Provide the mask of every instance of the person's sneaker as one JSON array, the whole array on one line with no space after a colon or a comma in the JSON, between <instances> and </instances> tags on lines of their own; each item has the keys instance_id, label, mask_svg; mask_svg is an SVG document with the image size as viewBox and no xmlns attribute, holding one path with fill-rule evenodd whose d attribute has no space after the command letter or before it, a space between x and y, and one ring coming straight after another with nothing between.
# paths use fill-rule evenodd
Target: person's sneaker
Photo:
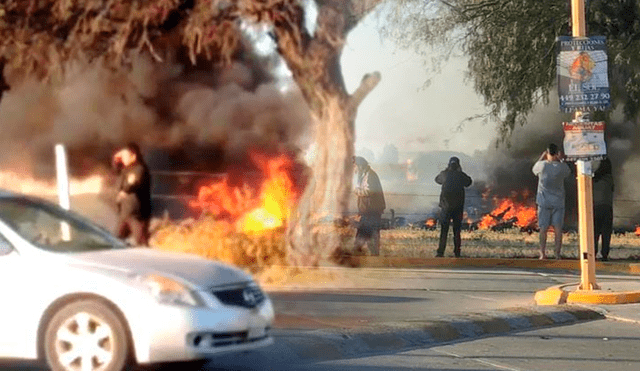
<instances>
[{"instance_id":1,"label":"person's sneaker","mask_svg":"<svg viewBox=\"0 0 640 371\"><path fill-rule=\"evenodd\" d=\"M602 256L600 260L603 261L607 261L610 259L606 256Z\"/></svg>"},{"instance_id":2,"label":"person's sneaker","mask_svg":"<svg viewBox=\"0 0 640 371\"><path fill-rule=\"evenodd\" d=\"M435 256L436 257L444 257L444 255L442 254L437 253Z\"/></svg>"}]
</instances>

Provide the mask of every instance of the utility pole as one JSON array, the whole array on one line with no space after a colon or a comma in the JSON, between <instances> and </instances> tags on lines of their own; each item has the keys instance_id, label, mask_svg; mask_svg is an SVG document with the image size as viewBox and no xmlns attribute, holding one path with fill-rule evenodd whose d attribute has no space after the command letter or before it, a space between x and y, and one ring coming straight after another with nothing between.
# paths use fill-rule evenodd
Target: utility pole
<instances>
[{"instance_id":1,"label":"utility pole","mask_svg":"<svg viewBox=\"0 0 640 371\"><path fill-rule=\"evenodd\" d=\"M593 221L593 194L591 161L577 160L578 205L580 248L581 276L581 283L578 288L580 290L596 290L600 288L596 283L595 266L594 230ZM572 24L572 33L574 37L586 37L585 5L583 0L571 0ZM573 121L579 121L582 114L581 112L575 112Z\"/></svg>"}]
</instances>

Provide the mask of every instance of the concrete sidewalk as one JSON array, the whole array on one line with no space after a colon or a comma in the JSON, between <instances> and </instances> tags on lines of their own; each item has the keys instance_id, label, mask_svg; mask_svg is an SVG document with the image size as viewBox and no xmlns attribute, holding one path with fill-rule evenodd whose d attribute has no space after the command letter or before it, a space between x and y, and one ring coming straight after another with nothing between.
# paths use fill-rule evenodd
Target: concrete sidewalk
<instances>
[{"instance_id":1,"label":"concrete sidewalk","mask_svg":"<svg viewBox=\"0 0 640 371\"><path fill-rule=\"evenodd\" d=\"M551 285L568 284L579 280L579 275L554 267L553 273L499 268L485 269L461 267L458 269L322 268L307 270L294 277L285 286L265 286L274 301L277 315L274 332L277 338L276 347L278 352L294 354L302 359L328 360L395 351L502 334L568 324L617 316L624 317L628 313L615 306L604 307L579 305L535 306L534 293ZM640 277L606 276L602 282L619 282L635 285L640 284ZM458 262L468 259L449 259Z\"/></svg>"},{"instance_id":2,"label":"concrete sidewalk","mask_svg":"<svg viewBox=\"0 0 640 371\"><path fill-rule=\"evenodd\" d=\"M509 268L543 270L564 270L580 272L580 259L547 259L543 260L535 259L513 258L514 259L504 258L415 258L388 256L365 256L356 258L359 267L366 268L475 268ZM596 273L612 274L640 275L640 262L629 260L620 260L616 261L596 261Z\"/></svg>"}]
</instances>

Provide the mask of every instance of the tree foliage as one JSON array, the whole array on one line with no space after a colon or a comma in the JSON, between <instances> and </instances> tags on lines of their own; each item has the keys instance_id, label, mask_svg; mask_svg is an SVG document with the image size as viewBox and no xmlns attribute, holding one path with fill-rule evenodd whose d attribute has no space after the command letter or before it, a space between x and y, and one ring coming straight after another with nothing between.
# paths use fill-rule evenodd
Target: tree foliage
<instances>
[{"instance_id":1,"label":"tree foliage","mask_svg":"<svg viewBox=\"0 0 640 371\"><path fill-rule=\"evenodd\" d=\"M454 50L459 50L469 58L467 76L473 82L476 92L482 96L492 118L498 121L503 138L509 135L516 124L524 124L528 113L539 103L548 103L550 93L557 83L556 70L557 36L571 35L571 12L569 2L565 0L434 0L425 2L421 0L398 0L390 13L389 26L385 33L403 41L401 45L422 48L438 48L446 60ZM594 1L588 1L587 13L587 30L589 35L603 35L607 37L612 95L615 103L624 105L625 114L629 117L636 115L640 106L640 62L637 58L640 46L640 3L632 0Z\"/></svg>"},{"instance_id":2,"label":"tree foliage","mask_svg":"<svg viewBox=\"0 0 640 371\"><path fill-rule=\"evenodd\" d=\"M248 23L269 25L272 29L280 52L297 78L309 72L308 67L330 55L332 62L338 57L347 34L380 0L316 0L319 11L317 32L312 36L306 30L303 3L298 0L5 0L0 5L0 57L16 71L46 77L63 70L66 61L77 59L93 60L102 59L116 67L125 64L132 51L148 52L158 60L162 60L169 47L180 46L193 64L201 57L217 62L228 63L242 50L242 28ZM315 74L327 75L326 80L337 77L340 81L339 67L324 64ZM311 100L310 92L303 83L302 90L306 97ZM336 85L334 80L325 85Z\"/></svg>"},{"instance_id":3,"label":"tree foliage","mask_svg":"<svg viewBox=\"0 0 640 371\"><path fill-rule=\"evenodd\" d=\"M8 63L26 73L37 73L47 76L60 70L66 61L76 58L91 60L102 58L115 65L124 64L131 51L147 51L160 61L167 47L179 45L185 48L193 64L200 55L212 60L229 62L240 47L241 20L273 22L297 16L301 11L296 1L286 0L258 1L192 0L7 0L0 5L0 53Z\"/></svg>"}]
</instances>

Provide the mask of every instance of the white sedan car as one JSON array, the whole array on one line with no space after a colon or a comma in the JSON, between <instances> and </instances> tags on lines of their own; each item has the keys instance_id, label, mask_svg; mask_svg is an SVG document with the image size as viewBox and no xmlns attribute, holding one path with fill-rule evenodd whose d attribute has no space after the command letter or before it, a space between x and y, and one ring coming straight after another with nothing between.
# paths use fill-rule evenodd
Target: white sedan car
<instances>
[{"instance_id":1,"label":"white sedan car","mask_svg":"<svg viewBox=\"0 0 640 371\"><path fill-rule=\"evenodd\" d=\"M141 364L205 359L223 352L243 351L272 344L269 332L274 316L272 302L250 276L238 269L191 255L166 253L147 248L132 248L89 221L47 202L0 191L0 357L45 360L53 371L120 371L130 362Z\"/></svg>"}]
</instances>

